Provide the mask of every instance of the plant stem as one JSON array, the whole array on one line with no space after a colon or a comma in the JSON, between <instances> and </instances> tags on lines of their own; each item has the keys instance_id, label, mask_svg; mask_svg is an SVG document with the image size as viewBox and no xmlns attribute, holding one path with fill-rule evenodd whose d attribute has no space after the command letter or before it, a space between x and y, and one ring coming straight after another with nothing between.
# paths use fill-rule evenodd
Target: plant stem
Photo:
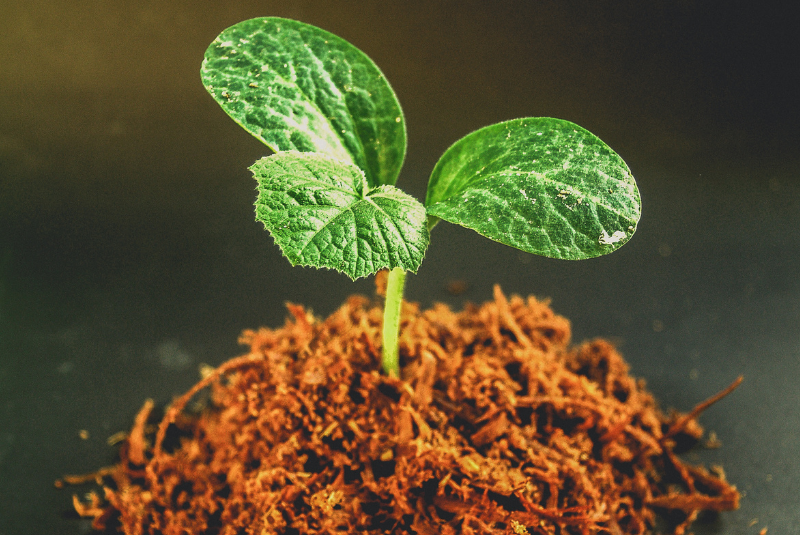
<instances>
[{"instance_id":1,"label":"plant stem","mask_svg":"<svg viewBox=\"0 0 800 535\"><path fill-rule=\"evenodd\" d=\"M390 271L388 277L384 310L383 333L382 366L387 375L399 377L399 353L398 342L401 308L403 297L406 273L402 268L396 267Z\"/></svg>"}]
</instances>

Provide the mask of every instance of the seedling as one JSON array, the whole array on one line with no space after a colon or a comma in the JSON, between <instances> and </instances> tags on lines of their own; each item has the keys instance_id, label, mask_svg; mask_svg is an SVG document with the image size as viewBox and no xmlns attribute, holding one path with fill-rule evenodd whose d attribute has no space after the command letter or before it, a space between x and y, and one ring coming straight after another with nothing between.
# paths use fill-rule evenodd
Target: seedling
<instances>
[{"instance_id":1,"label":"seedling","mask_svg":"<svg viewBox=\"0 0 800 535\"><path fill-rule=\"evenodd\" d=\"M406 272L418 270L430 241L430 232L440 219L475 230L484 236L526 252L559 259L578 260L604 255L621 247L634 234L641 212L640 196L634 178L624 161L595 135L568 121L551 118L522 118L491 125L467 135L448 148L431 173L424 205L395 186L406 152L406 125L397 97L382 72L364 53L339 37L309 24L270 16L243 21L223 31L207 49L200 74L207 90L235 121L275 152L249 167L257 181L256 219L262 222L291 264L335 269L355 280L389 268L383 331L382 366L387 374L399 376L397 337Z\"/></svg>"}]
</instances>

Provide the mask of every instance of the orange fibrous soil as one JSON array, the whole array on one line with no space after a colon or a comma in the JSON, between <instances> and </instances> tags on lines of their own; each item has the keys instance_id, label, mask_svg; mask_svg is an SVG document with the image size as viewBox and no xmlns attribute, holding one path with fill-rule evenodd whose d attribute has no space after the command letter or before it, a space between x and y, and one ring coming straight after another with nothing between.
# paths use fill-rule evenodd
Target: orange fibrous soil
<instances>
[{"instance_id":1,"label":"orange fibrous soil","mask_svg":"<svg viewBox=\"0 0 800 535\"><path fill-rule=\"evenodd\" d=\"M642 381L630 377L627 365L610 343L598 340L571 348L569 322L534 298L506 297L495 287L494 301L456 313L442 304L425 311L404 303L400 340L402 379L380 374L381 307L354 296L326 320L317 320L301 306L288 305L291 317L282 328L243 332L240 342L251 348L248 354L223 364L170 406L156 432L147 429L153 403L145 403L121 452L121 461L105 479L104 499L96 495L88 502L75 501L78 512L94 518L94 528L136 535L219 534L295 535L337 533L396 534L637 534L652 531L657 513L663 513L675 533L683 533L700 512L736 509L740 495L721 474L686 464L676 456L677 444L698 443L703 433L695 418L710 402L685 415L661 413ZM199 394L208 393L206 407L200 411L184 410Z\"/></svg>"}]
</instances>

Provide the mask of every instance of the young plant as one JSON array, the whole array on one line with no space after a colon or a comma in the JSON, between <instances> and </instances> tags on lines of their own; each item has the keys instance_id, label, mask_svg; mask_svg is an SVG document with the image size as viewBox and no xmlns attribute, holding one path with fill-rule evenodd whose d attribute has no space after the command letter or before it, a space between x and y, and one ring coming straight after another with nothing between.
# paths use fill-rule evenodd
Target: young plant
<instances>
[{"instance_id":1,"label":"young plant","mask_svg":"<svg viewBox=\"0 0 800 535\"><path fill-rule=\"evenodd\" d=\"M395 94L382 72L364 53L337 36L313 26L288 19L269 17L247 20L224 30L206 50L200 74L207 90L236 122L275 152L249 167L258 182L256 214L291 264L336 269L354 280L389 268L383 327L382 366L387 374L399 376L398 333L405 275L418 270L429 243L431 230L440 219L467 227L489 238L533 254L573 260L595 257L617 250L633 236L641 213L640 196L633 176L624 161L595 135L568 121L551 118L521 118L488 126L466 136L447 149L432 171L424 205L394 186L406 153L405 119Z\"/></svg>"}]
</instances>

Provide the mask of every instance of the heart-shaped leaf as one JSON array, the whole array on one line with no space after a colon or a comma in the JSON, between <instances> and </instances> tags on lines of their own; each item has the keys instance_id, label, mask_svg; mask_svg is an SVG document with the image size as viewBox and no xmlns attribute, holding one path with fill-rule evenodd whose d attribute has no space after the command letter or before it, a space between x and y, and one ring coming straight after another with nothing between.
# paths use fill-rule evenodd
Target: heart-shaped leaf
<instances>
[{"instance_id":1,"label":"heart-shaped leaf","mask_svg":"<svg viewBox=\"0 0 800 535\"><path fill-rule=\"evenodd\" d=\"M488 126L464 137L448 149L436 165L429 181L426 203L428 214L472 229L489 238L534 254L561 259L584 259L606 254L622 246L633 235L641 213L640 197L634 178L624 161L601 140L586 130L568 121L549 118L523 118Z\"/></svg>"},{"instance_id":2,"label":"heart-shaped leaf","mask_svg":"<svg viewBox=\"0 0 800 535\"><path fill-rule=\"evenodd\" d=\"M261 159L250 167L258 183L258 197L256 203L256 216L265 226L292 264L331 268L343 272L353 279L373 274L382 269L398 267L408 271L416 272L424 256L429 240L425 209L421 203L393 186L385 185L370 189L363 172L357 167L322 154L286 151Z\"/></svg>"},{"instance_id":3,"label":"heart-shaped leaf","mask_svg":"<svg viewBox=\"0 0 800 535\"><path fill-rule=\"evenodd\" d=\"M320 153L356 165L363 170L371 187L395 183L405 156L406 138L404 118L395 94L381 71L363 52L339 37L313 26L292 20L271 17L247 20L225 30L208 46L201 70L203 83L208 91L234 120L276 152L291 150Z\"/></svg>"}]
</instances>

